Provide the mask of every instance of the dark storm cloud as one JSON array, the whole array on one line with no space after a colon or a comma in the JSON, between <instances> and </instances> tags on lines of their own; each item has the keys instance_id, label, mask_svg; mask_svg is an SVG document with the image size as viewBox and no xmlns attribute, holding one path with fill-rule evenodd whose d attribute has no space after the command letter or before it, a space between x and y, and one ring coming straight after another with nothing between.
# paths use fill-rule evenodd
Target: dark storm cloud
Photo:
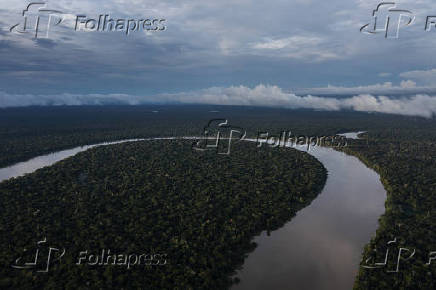
<instances>
[{"instance_id":1,"label":"dark storm cloud","mask_svg":"<svg viewBox=\"0 0 436 290\"><path fill-rule=\"evenodd\" d=\"M325 87L330 83L336 87L363 87L378 83L391 82L394 87L402 88L399 82L413 80L416 86L427 85L431 80L422 83L417 72L431 70L436 64L432 48L436 43L435 32L424 32L422 16L436 13L436 4L432 1L402 1L401 8L413 10L417 17L415 25L402 31L400 39L387 40L379 35L372 36L361 34L358 29L370 20L372 11L379 1L354 1L334 0L330 1L300 0L289 1L277 0L268 2L245 0L206 1L202 0L168 1L52 1L48 4L50 8L63 11L66 16L64 22L50 31L50 38L34 40L28 35L8 33L7 28L22 21L20 14L24 5L22 1L14 0L1 10L0 49L2 53L0 60L0 90L22 94L30 93L49 94L75 93L82 94L123 92L134 95L196 90L217 86L243 85L253 87L261 83L275 84L285 89ZM75 15L80 14L96 18L103 13L109 13L115 17L130 17L136 19L153 16L166 18L167 30L158 33L136 32L127 36L121 32L96 32L74 31Z\"/></svg>"}]
</instances>

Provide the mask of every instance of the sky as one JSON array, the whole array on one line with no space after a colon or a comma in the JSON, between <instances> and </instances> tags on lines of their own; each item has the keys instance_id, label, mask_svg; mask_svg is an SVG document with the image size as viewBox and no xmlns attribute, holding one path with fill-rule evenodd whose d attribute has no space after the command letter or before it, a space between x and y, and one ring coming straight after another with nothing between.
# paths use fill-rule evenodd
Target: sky
<instances>
[{"instance_id":1,"label":"sky","mask_svg":"<svg viewBox=\"0 0 436 290\"><path fill-rule=\"evenodd\" d=\"M381 1L365 0L272 0L268 1L250 0L132 0L78 1L64 0L50 1L0 0L0 107L27 105L80 104L106 104L114 100L131 104L146 102L162 102L264 105L295 107L318 107L327 109L358 108L386 111L409 111L408 105L412 104L431 108L420 115L431 116L436 105L432 96L436 95L436 26L425 31L427 16L436 15L436 2L432 0L396 0L396 8L410 11L415 20L406 27L407 16L401 19L399 38L385 38L383 33L371 34L361 32L360 27L373 21L372 12ZM151 31L140 29L126 35L125 31L99 31L85 30L82 22L75 31L76 17L81 14L82 19L95 19L106 14L115 19L164 19L165 30ZM25 33L16 32L24 20L22 13L29 3L46 2L45 9L57 10L62 20L59 25L51 24L48 35L41 32L37 39L29 28ZM351 96L335 105L313 98L325 94L346 94ZM409 99L388 105L384 97L389 98L395 94L409 94ZM312 100L305 98L312 94Z\"/></svg>"}]
</instances>

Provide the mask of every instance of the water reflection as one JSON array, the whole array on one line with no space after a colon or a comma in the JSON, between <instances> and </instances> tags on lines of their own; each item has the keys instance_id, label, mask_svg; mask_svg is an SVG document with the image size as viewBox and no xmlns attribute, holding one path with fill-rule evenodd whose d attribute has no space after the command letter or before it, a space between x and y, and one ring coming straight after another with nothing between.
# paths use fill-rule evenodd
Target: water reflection
<instances>
[{"instance_id":1,"label":"water reflection","mask_svg":"<svg viewBox=\"0 0 436 290\"><path fill-rule=\"evenodd\" d=\"M21 162L11 166L4 168L0 168L0 182L10 178L22 176L28 173L31 173L40 168L52 165L57 162L69 157L73 156L80 152L85 151L91 148L99 146L111 145L116 144L127 142L145 140L143 139L130 139L126 140L113 142L106 142L98 144L82 146L45 155L36 157L24 162Z\"/></svg>"},{"instance_id":2,"label":"water reflection","mask_svg":"<svg viewBox=\"0 0 436 290\"><path fill-rule=\"evenodd\" d=\"M358 135L367 132L365 131L360 131L358 132L353 132L338 134L339 136L343 136L350 139L359 139L358 136Z\"/></svg>"},{"instance_id":3,"label":"water reflection","mask_svg":"<svg viewBox=\"0 0 436 290\"><path fill-rule=\"evenodd\" d=\"M258 246L255 251L248 256L242 270L238 274L241 280L240 284L233 287L234 290L251 289L351 289L358 270L362 249L376 231L378 224L378 218L384 211L384 205L386 194L377 174L366 167L356 158L328 148L315 147L308 152L322 162L328 171L328 178L324 189L311 205L297 213L296 217L282 228L274 232L268 237L265 232L254 239Z\"/></svg>"}]
</instances>

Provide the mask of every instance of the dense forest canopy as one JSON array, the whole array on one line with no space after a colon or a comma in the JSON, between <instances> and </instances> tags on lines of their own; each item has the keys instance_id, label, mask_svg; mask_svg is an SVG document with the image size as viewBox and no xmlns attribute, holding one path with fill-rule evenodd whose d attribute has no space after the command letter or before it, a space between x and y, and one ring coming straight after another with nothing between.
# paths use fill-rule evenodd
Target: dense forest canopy
<instances>
[{"instance_id":1,"label":"dense forest canopy","mask_svg":"<svg viewBox=\"0 0 436 290\"><path fill-rule=\"evenodd\" d=\"M0 201L2 208L0 215L0 264L7 266L0 269L0 286L12 288L78 288L82 287L101 288L142 288L146 284L148 289L220 289L228 287L233 282L231 276L238 265L242 264L245 255L256 246L250 240L262 231L276 229L292 218L298 210L310 203L322 189L326 179L326 171L319 162L308 154L288 148L277 149L257 148L254 143L238 144L229 157L208 152L192 152L191 141L160 140L128 143L95 148L28 175L0 183ZM37 270L25 271L8 267L23 254L23 249L32 254L37 250L36 243L45 239L48 245L67 250L61 262L52 264L49 272L42 275ZM99 255L104 249L123 254L148 254L159 255L154 262L164 264L159 266L146 265L130 267L111 265L95 266L87 264L76 265L81 257L90 262L83 251Z\"/></svg>"},{"instance_id":2,"label":"dense forest canopy","mask_svg":"<svg viewBox=\"0 0 436 290\"><path fill-rule=\"evenodd\" d=\"M419 136L426 135L426 139L435 140L435 122L428 119L390 115L349 112L326 112L250 107L213 106L79 106L77 107L35 107L0 109L0 166L2 167L40 155L81 145L132 138L137 138L167 136L198 136L202 134L204 126L212 119L219 118L227 119L232 125L242 127L247 131L248 136L256 137L259 131L266 131L272 134L279 134L284 130L297 134L321 136L350 131L371 130L371 136L376 136L380 133L386 135L392 141L397 141L394 137L390 138L392 131L405 129L410 139L418 141Z\"/></svg>"},{"instance_id":3,"label":"dense forest canopy","mask_svg":"<svg viewBox=\"0 0 436 290\"><path fill-rule=\"evenodd\" d=\"M180 216L170 214L175 208L183 217L184 233L196 239L194 251L188 242L190 253L206 251L213 254L206 257L192 256L192 276L185 277L178 267L169 275L170 266L146 272L144 280L151 275L163 275L162 285L173 285L175 279L195 288L206 282L225 289L229 284L228 276L243 259L243 253L250 249L250 238L261 229L272 229L279 226L313 198L324 182L324 174L316 161L304 154L283 152L290 149L264 147L260 150L245 146L228 160L210 155L192 155L186 142L166 142L161 142L126 144L94 149L25 177L0 184L2 210L1 236L3 240L2 263L7 265L20 254L20 247L34 243L39 237L34 233L44 233L49 241L78 249L83 246L102 247L113 241L120 250L128 249L127 239L155 244L159 238L179 234L175 248L167 251L174 256L179 248L187 247L187 240L181 230L167 225L180 225ZM348 112L325 112L264 108L216 106L109 106L105 107L45 107L0 109L0 166L5 166L43 154L80 145L130 138L169 136L200 136L206 123L213 118L226 118L234 125L246 129L248 137L255 137L260 130L277 134L286 131L307 136L321 136L352 131L367 131L364 135L367 142L339 149L356 156L364 163L378 172L387 191L386 212L380 219L379 229L362 254L362 267L367 260L382 261L389 241L397 240L396 246L390 246L392 254L401 246L417 250L412 260L401 260L401 272L389 273L395 266L391 256L387 267L374 269L361 268L355 284L355 289L435 289L436 263L425 267L430 252L435 251L436 199L436 120L395 115ZM273 188L278 195L252 195L246 211L239 210L247 200L241 188L251 182L262 189ZM30 283L32 276L16 276L7 271L2 273L2 283ZM56 270L75 285L84 274L80 268L71 273L61 266ZM92 280L97 281L97 277L122 277L106 282L116 286L124 283L125 276L95 271ZM200 228L206 236L199 235L200 223L206 216L220 212L212 226L208 223ZM106 228L111 229L101 245L96 244L96 238ZM232 229L217 242L211 232L219 230L225 232ZM141 238L132 233L144 225L150 226ZM244 229L243 233L232 232L235 220ZM294 193L296 189L307 190L300 201ZM295 159L305 163L308 170L295 167ZM230 200L226 194L210 195L215 190L239 197ZM285 206L273 210L269 201L277 202ZM283 170L276 170L273 165L281 169L286 167L292 176L283 176ZM229 176L217 174L216 168L226 169ZM159 193L159 199L151 199L150 191ZM222 207L207 207L212 200ZM203 273L196 268L205 266L210 270ZM163 212L173 219L160 220ZM269 188L262 184L260 180L268 180ZM32 283L46 283L39 278ZM166 244L154 248L157 252ZM226 223L228 217L232 219L232 224ZM208 194L200 195L200 188ZM184 175L192 177L185 182ZM236 245L231 237L236 236Z\"/></svg>"}]
</instances>

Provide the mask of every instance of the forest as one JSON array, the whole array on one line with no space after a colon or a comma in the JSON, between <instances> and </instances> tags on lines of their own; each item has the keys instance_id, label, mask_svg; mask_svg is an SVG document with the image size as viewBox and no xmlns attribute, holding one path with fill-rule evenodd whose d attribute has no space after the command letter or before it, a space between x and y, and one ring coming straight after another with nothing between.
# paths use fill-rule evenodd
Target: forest
<instances>
[{"instance_id":1,"label":"forest","mask_svg":"<svg viewBox=\"0 0 436 290\"><path fill-rule=\"evenodd\" d=\"M92 269L92 283L101 288L111 285L137 286L136 281L145 281L154 287L172 287L176 280L181 289L226 288L237 280L232 275L249 251L254 248L250 241L260 231L278 228L316 197L324 185L326 173L319 162L307 155L288 148L258 148L239 144L231 158L209 154L192 155L188 141L155 142L122 144L93 149L26 176L0 183L0 197L2 208L0 228L2 243L1 263L8 266L22 253L22 249L46 237L50 243L71 249L64 258L70 262L53 269L65 282L65 287L76 287L85 277L89 278L89 268L66 268L82 250L97 251L106 247L121 253L152 251L167 254L168 265L148 271L122 271L117 268ZM0 110L0 166L4 167L38 155L82 145L122 139L167 136L199 136L210 119L225 118L235 125L247 130L247 136L255 138L260 130L278 134L283 131L312 136L322 136L353 131L365 131L366 142L349 142L351 146L336 149L355 156L378 173L388 194L385 214L381 216L377 232L362 252L362 265L354 285L355 289L435 289L436 264L427 266L429 252L435 251L436 199L436 119L343 111L333 112L246 107L206 106L123 106L93 107L76 107L18 108ZM389 257L388 268L364 269L367 260L383 261L388 242L397 238L397 243L390 253L395 253L400 246L417 250L413 259L401 261L401 272L389 273L395 266L393 255ZM49 276L19 274L2 268L0 286L54 285Z\"/></svg>"},{"instance_id":2,"label":"forest","mask_svg":"<svg viewBox=\"0 0 436 290\"><path fill-rule=\"evenodd\" d=\"M357 156L369 167L374 169L380 176L388 195L385 214L380 218L380 224L375 237L371 241L365 248L362 258L362 265L366 265L365 261L369 259L378 262L383 262L389 247L390 253L386 267L378 269L367 269L362 267L356 280L355 289L436 289L436 262L426 266L429 261L429 254L436 250L436 161L436 127L434 129L416 128L412 130L404 128L387 131L372 131L369 146L345 149L347 153ZM396 270L400 247L415 251L412 259L407 259L411 253L401 256L398 272L388 272ZM396 239L396 244L388 247L388 242Z\"/></svg>"},{"instance_id":3,"label":"forest","mask_svg":"<svg viewBox=\"0 0 436 290\"><path fill-rule=\"evenodd\" d=\"M390 130L401 124L408 127L425 128L434 129L434 122L421 118L351 112L331 112L269 108L226 106L208 106L204 105L192 106L156 106L83 106L31 107L0 109L0 167L4 167L39 155L83 145L92 144L123 139L170 136L197 136L202 134L204 126L212 119L219 118L227 119L236 126L241 126L247 130L248 137L256 138L259 132L265 131L279 135L282 131L292 131L292 135L299 134L321 136L354 130L358 131L373 128L379 130Z\"/></svg>"}]
</instances>

